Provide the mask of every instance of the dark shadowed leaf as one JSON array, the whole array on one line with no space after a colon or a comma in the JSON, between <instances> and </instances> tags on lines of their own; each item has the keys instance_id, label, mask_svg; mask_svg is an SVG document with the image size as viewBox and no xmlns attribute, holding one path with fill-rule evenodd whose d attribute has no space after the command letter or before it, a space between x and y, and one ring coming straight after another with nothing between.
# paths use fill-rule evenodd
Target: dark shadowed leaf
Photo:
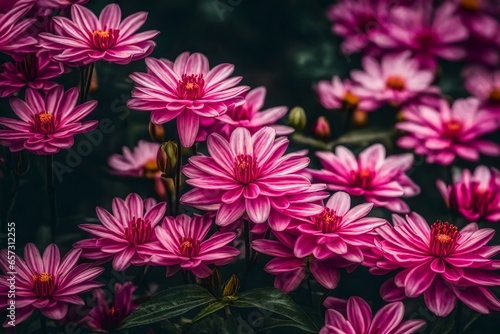
<instances>
[{"instance_id":1,"label":"dark shadowed leaf","mask_svg":"<svg viewBox=\"0 0 500 334\"><path fill-rule=\"evenodd\" d=\"M213 303L212 303L201 310L192 320L194 322L198 321L215 312L223 308L227 305L227 303L222 301L217 301Z\"/></svg>"}]
</instances>

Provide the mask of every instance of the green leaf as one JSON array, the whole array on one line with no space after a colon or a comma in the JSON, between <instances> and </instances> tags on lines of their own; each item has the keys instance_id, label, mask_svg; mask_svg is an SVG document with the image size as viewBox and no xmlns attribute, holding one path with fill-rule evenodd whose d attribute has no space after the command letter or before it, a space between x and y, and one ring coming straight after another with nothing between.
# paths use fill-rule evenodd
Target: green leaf
<instances>
[{"instance_id":1,"label":"green leaf","mask_svg":"<svg viewBox=\"0 0 500 334\"><path fill-rule=\"evenodd\" d=\"M216 299L204 288L198 285L184 285L165 290L157 294L147 301L142 304L128 317L123 322L121 328L129 328L154 323L180 315L200 306L208 304Z\"/></svg>"},{"instance_id":2,"label":"green leaf","mask_svg":"<svg viewBox=\"0 0 500 334\"><path fill-rule=\"evenodd\" d=\"M215 312L223 308L227 305L227 303L222 301L217 301L215 302L210 304L201 310L192 320L194 322L198 321Z\"/></svg>"},{"instance_id":3,"label":"green leaf","mask_svg":"<svg viewBox=\"0 0 500 334\"><path fill-rule=\"evenodd\" d=\"M272 313L278 314L288 319L295 324L294 327L298 327L307 332L313 333L317 333L319 329L303 310L302 311L288 295L284 294L281 290L274 288L259 288L240 294L238 299L230 304L232 306L242 308L258 308L261 314L257 320L264 321L271 316ZM256 324L256 320L252 323Z\"/></svg>"},{"instance_id":4,"label":"green leaf","mask_svg":"<svg viewBox=\"0 0 500 334\"><path fill-rule=\"evenodd\" d=\"M269 318L255 320L251 325L255 329L255 333L265 332L269 330L274 328L285 327L293 327L298 328L303 330L307 330L300 324L294 321L286 319L281 319L273 318L269 317Z\"/></svg>"}]
</instances>

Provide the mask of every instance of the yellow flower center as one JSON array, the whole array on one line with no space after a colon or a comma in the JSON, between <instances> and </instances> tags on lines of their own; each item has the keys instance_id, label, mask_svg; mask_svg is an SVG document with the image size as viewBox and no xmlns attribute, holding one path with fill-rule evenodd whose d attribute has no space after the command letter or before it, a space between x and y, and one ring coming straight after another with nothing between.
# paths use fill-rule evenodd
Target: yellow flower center
<instances>
[{"instance_id":1,"label":"yellow flower center","mask_svg":"<svg viewBox=\"0 0 500 334\"><path fill-rule=\"evenodd\" d=\"M462 0L460 4L463 9L471 11L478 11L480 8L480 1L478 0Z\"/></svg>"},{"instance_id":2,"label":"yellow flower center","mask_svg":"<svg viewBox=\"0 0 500 334\"><path fill-rule=\"evenodd\" d=\"M43 112L38 115L40 122L40 123L45 124L51 122L53 115L49 113L45 112Z\"/></svg>"},{"instance_id":3,"label":"yellow flower center","mask_svg":"<svg viewBox=\"0 0 500 334\"><path fill-rule=\"evenodd\" d=\"M386 86L389 88L400 91L405 89L405 79L399 76L389 76L386 81Z\"/></svg>"}]
</instances>

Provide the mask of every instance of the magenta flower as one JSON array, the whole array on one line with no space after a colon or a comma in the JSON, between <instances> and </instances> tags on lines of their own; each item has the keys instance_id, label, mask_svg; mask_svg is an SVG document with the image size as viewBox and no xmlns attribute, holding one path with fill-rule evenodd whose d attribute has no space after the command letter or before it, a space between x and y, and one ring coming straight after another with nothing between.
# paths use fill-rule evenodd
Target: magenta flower
<instances>
[{"instance_id":1,"label":"magenta flower","mask_svg":"<svg viewBox=\"0 0 500 334\"><path fill-rule=\"evenodd\" d=\"M370 38L379 48L397 51L411 50L421 66L427 68L434 70L437 66L437 58L443 58L447 60L461 60L465 55L465 51L458 43L465 41L468 36L467 28L462 24L460 19L455 13L454 6L451 2L446 2L433 11L432 6L426 2L421 2L414 7L399 6L391 10L391 16L382 29L373 30L370 34Z\"/></svg>"},{"instance_id":2,"label":"magenta flower","mask_svg":"<svg viewBox=\"0 0 500 334\"><path fill-rule=\"evenodd\" d=\"M441 180L437 180L437 186L445 200L447 206L463 215L469 222L476 222L484 219L491 222L496 222L500 220L500 172L494 168L490 169L484 166L477 166L473 174L467 169L463 170L461 175L457 177L452 185L447 185Z\"/></svg>"},{"instance_id":3,"label":"magenta flower","mask_svg":"<svg viewBox=\"0 0 500 334\"><path fill-rule=\"evenodd\" d=\"M409 212L409 207L400 197L411 197L419 194L420 188L404 173L412 167L414 159L412 154L403 154L386 157L386 152L384 146L380 144L374 144L361 152L357 158L345 146L336 146L335 153L329 152L315 152L325 169L319 170L307 170L313 177L325 183L330 190L344 190L352 196L364 196L366 201L372 203L376 206L383 206L394 212Z\"/></svg>"},{"instance_id":4,"label":"magenta flower","mask_svg":"<svg viewBox=\"0 0 500 334\"><path fill-rule=\"evenodd\" d=\"M191 271L196 277L203 278L208 277L213 271L207 266L213 264L220 266L230 263L240 252L232 246L227 246L236 238L236 233L230 232L216 232L205 240L212 226L213 214L207 214L202 216L198 215L192 217L182 214L174 218L170 216L165 217L162 224L155 231L158 241L147 244L141 253L145 256L149 256L152 263L156 265L167 266L167 277L172 275L182 269Z\"/></svg>"},{"instance_id":5,"label":"magenta flower","mask_svg":"<svg viewBox=\"0 0 500 334\"><path fill-rule=\"evenodd\" d=\"M148 73L134 73L130 76L136 85L128 104L131 109L146 111L151 111L151 121L155 124L162 124L177 118L177 128L181 143L185 148L193 145L197 137L200 124L200 119L205 118L217 117L225 113L229 110L244 103L243 95L250 87L236 85L241 81L241 77L229 78L235 67L230 64L220 64L210 70L208 60L203 54L184 52L173 62L163 59L147 58L146 62L148 69Z\"/></svg>"},{"instance_id":6,"label":"magenta flower","mask_svg":"<svg viewBox=\"0 0 500 334\"><path fill-rule=\"evenodd\" d=\"M377 101L386 102L397 105L407 102L411 99L426 94L435 94L439 93L439 88L435 86L431 86L434 76L432 71L419 68L419 64L417 60L412 58L410 52L406 52L399 54L390 54L383 57L380 64L374 59L370 57L365 57L362 62L364 71L358 70L351 71L351 78L358 84Z\"/></svg>"},{"instance_id":7,"label":"magenta flower","mask_svg":"<svg viewBox=\"0 0 500 334\"><path fill-rule=\"evenodd\" d=\"M297 231L287 230L280 232L273 231L273 233L277 240L260 239L252 241L252 248L261 253L275 257L266 264L265 269L269 274L276 275L274 286L286 293L294 291L307 276L308 269L313 277L323 286L328 289L335 289L339 283L340 277L340 273L339 268L346 268L349 272L355 269L357 265L331 252L331 256L324 259L316 259L313 255L304 257L297 257L294 253L294 246L296 243L298 235Z\"/></svg>"},{"instance_id":8,"label":"magenta flower","mask_svg":"<svg viewBox=\"0 0 500 334\"><path fill-rule=\"evenodd\" d=\"M75 3L71 8L71 14L72 20L61 16L54 18L55 34L49 33L43 33L39 34L41 48L50 50L50 54L54 60L62 62L72 66L80 66L103 60L119 64L127 64L133 61L147 57L153 50L156 45L152 40L158 35L159 31L148 31L135 34L138 29L146 22L147 12L140 12L132 15L121 21L121 10L117 4L110 4L105 7L98 18L88 9Z\"/></svg>"},{"instance_id":9,"label":"magenta flower","mask_svg":"<svg viewBox=\"0 0 500 334\"><path fill-rule=\"evenodd\" d=\"M58 9L62 9L70 6L75 4L82 5L83 5L89 2L89 0L38 0L38 6L42 7Z\"/></svg>"},{"instance_id":10,"label":"magenta flower","mask_svg":"<svg viewBox=\"0 0 500 334\"><path fill-rule=\"evenodd\" d=\"M209 136L207 142L209 156L196 156L188 158L189 163L182 170L189 179L185 182L196 188L184 194L180 202L204 210L217 211L216 224L220 226L227 226L245 214L252 223L260 224L269 220L270 227L277 230L285 230L292 216L306 217L322 212L322 207L313 203L327 196L320 191L325 187L316 185L310 193L311 183L305 176L298 174L309 164L309 158L305 157L303 152L284 155L289 142L285 137L276 139L275 130L265 126L253 135L247 129L239 127L232 132L229 142L220 135L215 133Z\"/></svg>"},{"instance_id":11,"label":"magenta flower","mask_svg":"<svg viewBox=\"0 0 500 334\"><path fill-rule=\"evenodd\" d=\"M166 209L166 203L161 202L157 204L154 199L147 199L143 200L139 195L132 193L127 196L125 200L118 198L113 198L112 213L100 207L96 207L96 214L102 225L94 224L80 224L79 227L83 230L91 234L94 238L82 240L74 244L74 248L80 248L83 250L82 257L93 260L98 260L100 264L106 262L112 259L112 265L115 271L123 271L131 265L140 266L148 263L148 259L138 253L147 245L156 241L155 228L165 215Z\"/></svg>"},{"instance_id":12,"label":"magenta flower","mask_svg":"<svg viewBox=\"0 0 500 334\"><path fill-rule=\"evenodd\" d=\"M500 13L500 4L494 0L452 0L456 10L462 22L468 29L472 38L478 38L487 43L495 40L498 35L494 32L499 29L499 25L494 14Z\"/></svg>"},{"instance_id":13,"label":"magenta flower","mask_svg":"<svg viewBox=\"0 0 500 334\"><path fill-rule=\"evenodd\" d=\"M404 121L397 124L397 129L405 131L408 133L397 141L401 148L414 149L417 154L426 155L427 163L437 163L443 165L449 165L455 161L457 155L467 160L475 161L479 160L479 153L494 156L500 156L500 146L493 142L481 139L482 135L493 132L498 129L499 125L497 121L491 113L479 109L479 102L476 98L458 99L451 108L445 100L441 101L439 110L426 106L415 106L404 110L402 114Z\"/></svg>"},{"instance_id":14,"label":"magenta flower","mask_svg":"<svg viewBox=\"0 0 500 334\"><path fill-rule=\"evenodd\" d=\"M423 217L415 213L410 213L405 220L399 216L393 215L394 227L386 225L376 229L380 236L380 241L376 240L377 248L384 253L384 259L377 262L376 266L386 272L399 268L403 268L395 277L384 284L381 289L382 297L387 301L401 300L406 297L414 298L423 294L425 303L429 310L438 316L443 317L449 315L456 306L457 298L470 308L480 313L486 314L491 310L500 311L500 302L488 287L500 285L500 276L496 272L500 265L500 261L491 258L500 252L499 246L486 246L487 242L493 238L495 231L491 229L479 229L476 223L469 224L460 230L454 225L447 222L437 221L430 227Z\"/></svg>"},{"instance_id":15,"label":"magenta flower","mask_svg":"<svg viewBox=\"0 0 500 334\"><path fill-rule=\"evenodd\" d=\"M327 309L325 319L325 325L318 334L336 334L340 333L351 334L411 334L415 333L426 324L424 320L413 320L403 321L405 308L402 302L396 302L385 305L372 316L372 310L366 301L359 297L354 296L346 300L339 299L332 297L327 297L323 304Z\"/></svg>"},{"instance_id":16,"label":"magenta flower","mask_svg":"<svg viewBox=\"0 0 500 334\"><path fill-rule=\"evenodd\" d=\"M122 149L124 154L114 154L109 157L108 162L114 173L127 176L144 177L155 177L160 172L157 165L156 158L160 145L160 144L143 140L140 140L137 146L132 150L125 146Z\"/></svg>"},{"instance_id":17,"label":"magenta flower","mask_svg":"<svg viewBox=\"0 0 500 334\"><path fill-rule=\"evenodd\" d=\"M35 19L22 19L32 8L37 0L20 0L4 14L0 13L0 52L4 52L10 54L25 52L30 52L34 45L37 44L37 40L25 33L35 21Z\"/></svg>"},{"instance_id":18,"label":"magenta flower","mask_svg":"<svg viewBox=\"0 0 500 334\"><path fill-rule=\"evenodd\" d=\"M207 134L215 132L220 134L227 139L229 139L232 131L238 127L243 127L248 129L252 135L263 127L268 126L276 130L276 135L288 135L294 132L293 128L284 125L274 124L287 114L288 108L283 106L271 108L261 111L266 97L266 87L258 87L248 92L246 96L243 104L230 109L223 115L216 118L203 118L203 128Z\"/></svg>"},{"instance_id":19,"label":"magenta flower","mask_svg":"<svg viewBox=\"0 0 500 334\"><path fill-rule=\"evenodd\" d=\"M480 67L471 67L464 71L465 79L465 86L468 91L482 102L483 108L495 113L498 115L500 111L500 70L492 71L486 68Z\"/></svg>"},{"instance_id":20,"label":"magenta flower","mask_svg":"<svg viewBox=\"0 0 500 334\"><path fill-rule=\"evenodd\" d=\"M87 326L91 328L93 332L105 333L114 331L120 326L121 322L133 312L137 308L138 304L133 302L133 292L138 288L132 282L128 281L123 284L117 283L114 286L114 295L111 302L108 301L108 297L104 290L100 289L96 289L92 292L95 305L88 314L82 321Z\"/></svg>"},{"instance_id":21,"label":"magenta flower","mask_svg":"<svg viewBox=\"0 0 500 334\"><path fill-rule=\"evenodd\" d=\"M321 103L326 109L358 109L364 111L372 111L381 105L373 98L373 93L354 83L347 79L343 81L337 76L334 76L331 81L323 80L318 83L316 89L318 95Z\"/></svg>"},{"instance_id":22,"label":"magenta flower","mask_svg":"<svg viewBox=\"0 0 500 334\"><path fill-rule=\"evenodd\" d=\"M20 120L0 117L0 124L7 129L0 129L0 145L9 146L11 151L15 152L26 149L36 154L43 155L55 154L61 150L70 148L74 143L74 135L91 131L97 127L98 121L81 122L82 118L88 115L97 105L97 101L89 101L76 106L79 94L77 88L72 88L65 92L63 86L58 86L44 95L30 88L26 88L26 102L18 98L11 98L10 103L11 107Z\"/></svg>"},{"instance_id":23,"label":"magenta flower","mask_svg":"<svg viewBox=\"0 0 500 334\"><path fill-rule=\"evenodd\" d=\"M93 280L105 270L99 267L94 267L90 264L77 264L81 251L72 249L61 259L58 247L54 244L50 244L45 250L42 257L34 244L28 243L24 250L24 260L17 256L15 260L15 270L11 270L11 265L7 262L8 256L7 250L1 251L0 267L5 275L0 276L0 307L5 310L9 304L8 293L10 284L7 280L12 276L6 273L16 271L16 325L25 320L37 309L47 318L58 320L64 318L68 310L68 304L84 305L84 302L78 295L103 285ZM8 327L8 317L3 326Z\"/></svg>"},{"instance_id":24,"label":"magenta flower","mask_svg":"<svg viewBox=\"0 0 500 334\"><path fill-rule=\"evenodd\" d=\"M384 219L372 217L365 217L373 207L373 203L366 203L356 206L351 209L351 200L349 195L344 192L336 192L327 202L322 213L313 217L308 222L298 222L295 226L301 233L297 239L294 248L294 253L296 257L303 258L313 254L316 259L323 259L337 255L348 261L359 264L363 261L363 253L360 246L373 246L372 241L368 236L375 229L387 223Z\"/></svg>"},{"instance_id":25,"label":"magenta flower","mask_svg":"<svg viewBox=\"0 0 500 334\"><path fill-rule=\"evenodd\" d=\"M42 52L37 54L25 54L24 60L6 63L0 66L0 97L6 97L11 96L19 91L24 87L29 87L36 90L48 91L56 87L58 84L50 80L61 76L65 71L64 66L60 63L54 62L49 59L46 53Z\"/></svg>"}]
</instances>

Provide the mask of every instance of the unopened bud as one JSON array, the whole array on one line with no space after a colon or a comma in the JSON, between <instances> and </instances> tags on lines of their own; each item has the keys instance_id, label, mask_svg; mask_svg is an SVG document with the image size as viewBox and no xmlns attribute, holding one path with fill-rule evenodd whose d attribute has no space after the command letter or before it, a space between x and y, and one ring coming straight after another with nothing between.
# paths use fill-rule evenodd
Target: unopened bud
<instances>
[{"instance_id":1,"label":"unopened bud","mask_svg":"<svg viewBox=\"0 0 500 334\"><path fill-rule=\"evenodd\" d=\"M368 116L367 112L360 110L356 110L353 112L353 116L352 121L354 126L358 127L362 127L367 125L368 123Z\"/></svg>"},{"instance_id":2,"label":"unopened bud","mask_svg":"<svg viewBox=\"0 0 500 334\"><path fill-rule=\"evenodd\" d=\"M13 159L15 166L14 170L17 176L22 176L27 173L30 167L30 161L28 151L24 150L21 151L13 154Z\"/></svg>"},{"instance_id":3,"label":"unopened bud","mask_svg":"<svg viewBox=\"0 0 500 334\"><path fill-rule=\"evenodd\" d=\"M95 66L92 73L91 80L89 90L90 93L93 93L98 91L99 87L97 72L95 68Z\"/></svg>"},{"instance_id":4,"label":"unopened bud","mask_svg":"<svg viewBox=\"0 0 500 334\"><path fill-rule=\"evenodd\" d=\"M167 176L172 175L175 171L177 165L178 147L176 142L169 141L162 144L159 149L157 153L157 164L158 168L161 172Z\"/></svg>"},{"instance_id":5,"label":"unopened bud","mask_svg":"<svg viewBox=\"0 0 500 334\"><path fill-rule=\"evenodd\" d=\"M331 133L330 127L329 123L325 117L322 116L318 118L316 122L313 126L313 132L314 136L320 139L326 139L330 137Z\"/></svg>"},{"instance_id":6,"label":"unopened bud","mask_svg":"<svg viewBox=\"0 0 500 334\"><path fill-rule=\"evenodd\" d=\"M289 113L288 120L288 125L292 127L298 132L302 132L306 126L307 120L306 114L304 109L300 107L293 107Z\"/></svg>"},{"instance_id":7,"label":"unopened bud","mask_svg":"<svg viewBox=\"0 0 500 334\"><path fill-rule=\"evenodd\" d=\"M230 277L230 278L225 284L223 291L223 299L228 299L233 300L237 299L237 294L240 287L240 281L238 277L234 274Z\"/></svg>"},{"instance_id":8,"label":"unopened bud","mask_svg":"<svg viewBox=\"0 0 500 334\"><path fill-rule=\"evenodd\" d=\"M151 122L150 121L148 131L149 129L149 134L152 140L156 142L162 143L164 141L165 137L165 131L163 125L154 124Z\"/></svg>"}]
</instances>

